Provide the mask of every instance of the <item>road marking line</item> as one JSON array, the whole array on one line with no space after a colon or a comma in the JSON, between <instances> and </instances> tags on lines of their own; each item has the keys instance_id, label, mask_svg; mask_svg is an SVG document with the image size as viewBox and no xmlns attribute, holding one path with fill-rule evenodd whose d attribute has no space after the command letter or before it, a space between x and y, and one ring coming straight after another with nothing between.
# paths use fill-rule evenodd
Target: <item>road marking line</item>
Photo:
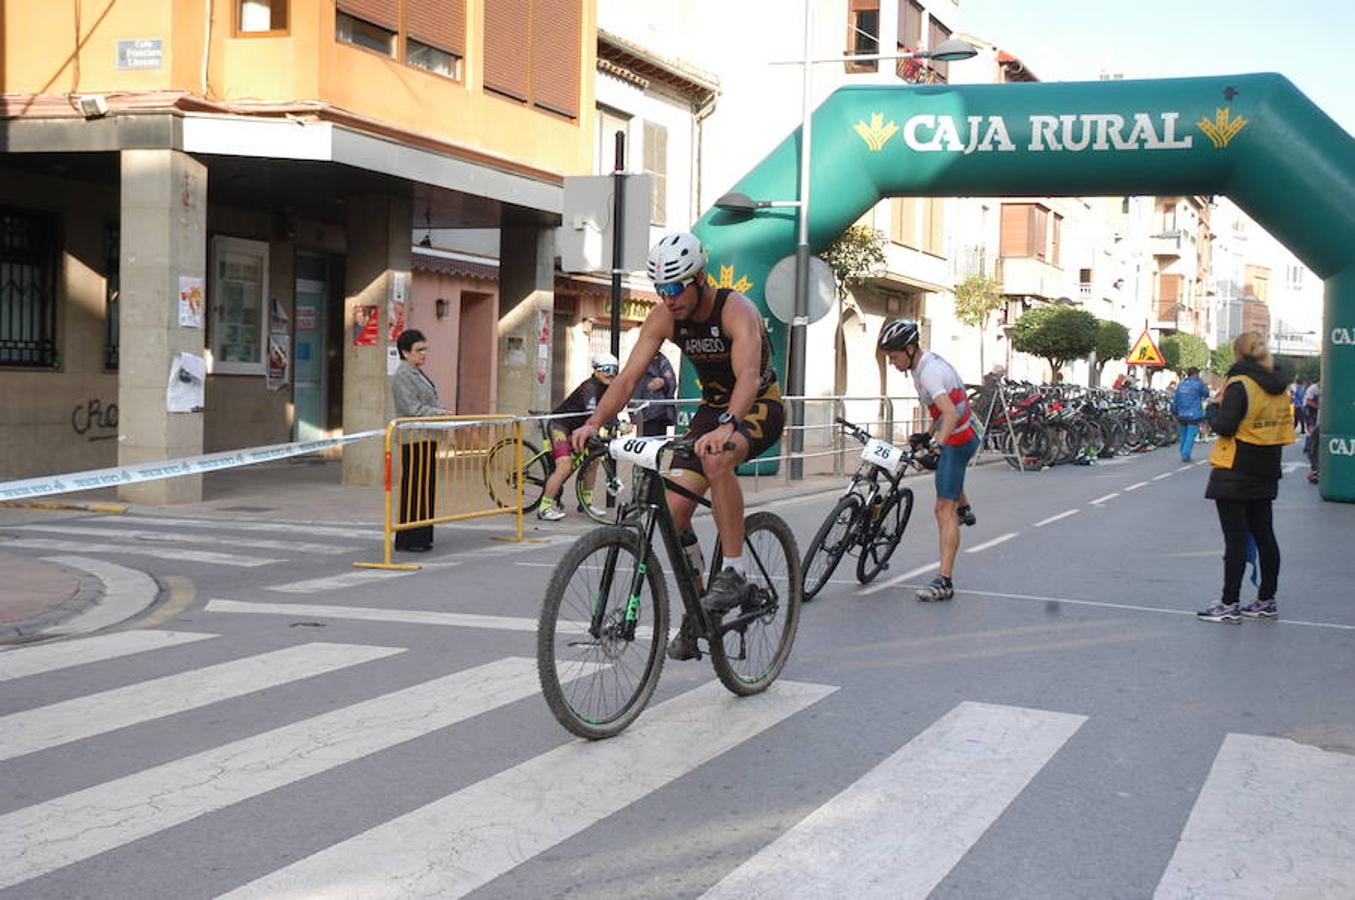
<instances>
[{"instance_id":1,"label":"road marking line","mask_svg":"<svg viewBox=\"0 0 1355 900\"><path fill-rule=\"evenodd\" d=\"M322 643L310 643L150 680L0 717L0 760L13 758L273 687L403 652L402 648Z\"/></svg>"},{"instance_id":2,"label":"road marking line","mask_svg":"<svg viewBox=\"0 0 1355 900\"><path fill-rule=\"evenodd\" d=\"M1355 802L1355 758L1280 738L1231 733L1226 736L1197 799L1171 859L1153 897L1159 900L1207 896L1250 897L1355 897L1355 871L1350 862L1355 842L1355 822L1349 813Z\"/></svg>"},{"instance_id":3,"label":"road marking line","mask_svg":"<svg viewBox=\"0 0 1355 900\"><path fill-rule=\"evenodd\" d=\"M84 553L90 552L140 556L146 556L168 562L190 562L246 568L252 568L276 563L282 560L173 548L155 548L148 545L122 544L107 544L39 538L23 538L4 542L4 547L23 547L32 549Z\"/></svg>"},{"instance_id":4,"label":"road marking line","mask_svg":"<svg viewBox=\"0 0 1355 900\"><path fill-rule=\"evenodd\" d=\"M1125 487L1123 490L1127 492L1133 491L1148 485L1150 481L1142 481Z\"/></svg>"},{"instance_id":5,"label":"road marking line","mask_svg":"<svg viewBox=\"0 0 1355 900\"><path fill-rule=\"evenodd\" d=\"M1088 505L1096 505L1101 504L1119 496L1119 492L1114 492L1091 501L1090 500Z\"/></svg>"},{"instance_id":6,"label":"road marking line","mask_svg":"<svg viewBox=\"0 0 1355 900\"><path fill-rule=\"evenodd\" d=\"M58 525L33 525L15 526L15 530L50 532L72 535L86 535L117 538L170 546L192 544L290 551L323 554L333 554L348 552L349 548L326 544L213 535L191 534L174 534L169 532L106 526Z\"/></svg>"},{"instance_id":7,"label":"road marking line","mask_svg":"<svg viewBox=\"0 0 1355 900\"><path fill-rule=\"evenodd\" d=\"M902 585L910 579L935 569L939 569L939 562L933 562L893 577L885 581L877 583L860 591L859 595L868 596L896 586Z\"/></svg>"},{"instance_id":8,"label":"road marking line","mask_svg":"<svg viewBox=\"0 0 1355 900\"><path fill-rule=\"evenodd\" d=\"M209 529L218 532L230 530L261 532L279 532L291 535L302 533L311 536L323 536L362 540L381 540L384 531L378 526L374 528L359 526L346 527L321 525L309 523L263 522L225 518L213 519L200 519L133 515L124 517L122 521L179 527Z\"/></svg>"},{"instance_id":9,"label":"road marking line","mask_svg":"<svg viewBox=\"0 0 1355 900\"><path fill-rule=\"evenodd\" d=\"M106 628L124 621L143 611L155 601L159 594L159 585L146 573L106 561L77 556L52 556L44 560L90 573L103 584L103 595L99 602L71 618L42 630L41 634L49 636L81 634Z\"/></svg>"},{"instance_id":10,"label":"road marking line","mask_svg":"<svg viewBox=\"0 0 1355 900\"><path fill-rule=\"evenodd\" d=\"M536 618L363 607L291 603L260 603L215 599L206 604L206 612L286 615L296 617L308 616L357 620L535 632L537 628Z\"/></svg>"},{"instance_id":11,"label":"road marking line","mask_svg":"<svg viewBox=\"0 0 1355 900\"><path fill-rule=\"evenodd\" d=\"M1168 471L1155 476L1150 480L1156 481L1171 477L1175 473L1171 471Z\"/></svg>"},{"instance_id":12,"label":"road marking line","mask_svg":"<svg viewBox=\"0 0 1355 900\"><path fill-rule=\"evenodd\" d=\"M224 895L231 898L359 894L365 898L422 896L445 898L463 896L781 722L835 691L834 687L781 680L760 696L740 699L730 696L718 683L708 683L648 711L628 731L605 743L575 740L330 847Z\"/></svg>"},{"instance_id":13,"label":"road marking line","mask_svg":"<svg viewBox=\"0 0 1355 900\"><path fill-rule=\"evenodd\" d=\"M0 816L0 889L30 879L240 802L384 750L539 693L535 660L510 657L360 702Z\"/></svg>"},{"instance_id":14,"label":"road marking line","mask_svg":"<svg viewBox=\"0 0 1355 900\"><path fill-rule=\"evenodd\" d=\"M926 898L1086 720L1085 716L964 701L873 769L733 871L702 896L702 900L734 900L747 897L812 898L835 896L858 898Z\"/></svg>"},{"instance_id":15,"label":"road marking line","mask_svg":"<svg viewBox=\"0 0 1355 900\"><path fill-rule=\"evenodd\" d=\"M1012 532L1000 536L965 550L966 553L977 553L1004 543L1018 536L1020 532Z\"/></svg>"},{"instance_id":16,"label":"road marking line","mask_svg":"<svg viewBox=\"0 0 1355 900\"><path fill-rule=\"evenodd\" d=\"M1035 523L1033 527L1042 527L1078 513L1080 510L1077 508L1073 508L1047 518Z\"/></svg>"},{"instance_id":17,"label":"road marking line","mask_svg":"<svg viewBox=\"0 0 1355 900\"><path fill-rule=\"evenodd\" d=\"M219 635L166 631L148 631L121 632L14 649L0 653L0 682L29 676L213 638Z\"/></svg>"},{"instance_id":18,"label":"road marking line","mask_svg":"<svg viewBox=\"0 0 1355 900\"><path fill-rule=\"evenodd\" d=\"M366 585L412 574L411 570L361 570L335 575L264 587L265 590L287 593L304 594L339 590Z\"/></svg>"}]
</instances>

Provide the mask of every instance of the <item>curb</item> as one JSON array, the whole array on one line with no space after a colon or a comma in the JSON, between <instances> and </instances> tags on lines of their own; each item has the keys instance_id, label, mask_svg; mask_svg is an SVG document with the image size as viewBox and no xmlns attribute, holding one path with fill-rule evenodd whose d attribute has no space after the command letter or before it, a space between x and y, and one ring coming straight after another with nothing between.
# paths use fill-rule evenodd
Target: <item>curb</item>
<instances>
[{"instance_id":1,"label":"curb","mask_svg":"<svg viewBox=\"0 0 1355 900\"><path fill-rule=\"evenodd\" d=\"M47 510L67 510L122 514L128 511L130 504L118 502L99 502L93 501L85 502L39 501L5 501L0 503L0 508L27 508Z\"/></svg>"},{"instance_id":2,"label":"curb","mask_svg":"<svg viewBox=\"0 0 1355 900\"><path fill-rule=\"evenodd\" d=\"M43 634L45 630L96 608L103 599L105 588L103 581L94 574L49 560L42 561L77 579L78 587L71 597L24 622L0 626L0 644L18 644L44 640Z\"/></svg>"}]
</instances>

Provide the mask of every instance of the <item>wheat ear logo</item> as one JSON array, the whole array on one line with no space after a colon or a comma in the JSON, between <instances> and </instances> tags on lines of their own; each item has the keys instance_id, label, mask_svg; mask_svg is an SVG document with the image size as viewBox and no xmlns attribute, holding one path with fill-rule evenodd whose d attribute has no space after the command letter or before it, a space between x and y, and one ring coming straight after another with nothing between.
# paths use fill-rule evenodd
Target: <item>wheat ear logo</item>
<instances>
[{"instance_id":1,"label":"wheat ear logo","mask_svg":"<svg viewBox=\"0 0 1355 900\"><path fill-rule=\"evenodd\" d=\"M735 272L734 267L721 264L719 268L719 278L717 279L708 271L706 275L708 286L716 288L729 288L740 293L745 293L752 288L753 284L746 275L740 276L736 282L734 278Z\"/></svg>"},{"instance_id":2,"label":"wheat ear logo","mask_svg":"<svg viewBox=\"0 0 1355 900\"><path fill-rule=\"evenodd\" d=\"M883 114L873 113L871 117L871 122L869 126L859 120L853 127L854 131L863 139L872 152L879 152L892 136L900 129L892 120L886 125L883 120Z\"/></svg>"},{"instance_id":3,"label":"wheat ear logo","mask_svg":"<svg viewBox=\"0 0 1355 900\"><path fill-rule=\"evenodd\" d=\"M1202 117L1196 124L1206 135L1217 149L1226 148L1232 139L1248 124L1248 120L1240 116L1235 119L1231 118L1229 108L1217 108L1214 121Z\"/></svg>"}]
</instances>

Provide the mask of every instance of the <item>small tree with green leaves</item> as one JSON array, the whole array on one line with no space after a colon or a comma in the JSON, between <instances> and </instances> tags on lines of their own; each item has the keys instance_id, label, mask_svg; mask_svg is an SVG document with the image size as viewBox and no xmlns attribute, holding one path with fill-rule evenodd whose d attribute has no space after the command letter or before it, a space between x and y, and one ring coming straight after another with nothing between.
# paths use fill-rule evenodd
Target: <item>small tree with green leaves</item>
<instances>
[{"instance_id":1,"label":"small tree with green leaves","mask_svg":"<svg viewBox=\"0 0 1355 900\"><path fill-rule=\"evenodd\" d=\"M1203 369L1211 365L1211 353L1205 341L1197 335L1186 333L1165 334L1160 341L1160 348L1167 367L1181 376L1191 367Z\"/></svg>"},{"instance_id":2,"label":"small tree with green leaves","mask_svg":"<svg viewBox=\"0 0 1355 900\"><path fill-rule=\"evenodd\" d=\"M1121 323L1111 320L1098 320L1095 372L1098 387L1105 365L1113 359L1122 359L1128 354L1130 346L1128 329Z\"/></svg>"},{"instance_id":3,"label":"small tree with green leaves","mask_svg":"<svg viewBox=\"0 0 1355 900\"><path fill-rule=\"evenodd\" d=\"M986 372L986 364L984 360L984 336L988 321L994 313L1003 306L1005 299L1001 292L1001 282L976 273L965 278L954 288L954 305L956 318L962 324L980 329L980 372Z\"/></svg>"},{"instance_id":4,"label":"small tree with green leaves","mask_svg":"<svg viewBox=\"0 0 1355 900\"><path fill-rule=\"evenodd\" d=\"M1210 365L1213 371L1221 376L1226 374L1235 361L1234 352L1231 341L1219 345L1219 346L1211 352L1211 360Z\"/></svg>"},{"instance_id":5,"label":"small tree with green leaves","mask_svg":"<svg viewBox=\"0 0 1355 900\"><path fill-rule=\"evenodd\" d=\"M1086 310L1065 306L1040 306L1026 312L1016 323L1012 335L1013 348L1019 351L1044 358L1050 365L1052 379L1059 380L1061 367L1069 361L1087 357L1096 347L1098 336L1098 319Z\"/></svg>"},{"instance_id":6,"label":"small tree with green leaves","mask_svg":"<svg viewBox=\"0 0 1355 900\"><path fill-rule=\"evenodd\" d=\"M879 231L866 225L853 225L847 229L824 250L819 254L833 272L839 301L845 300L850 289L865 279L883 271L886 261L884 246L884 235Z\"/></svg>"}]
</instances>

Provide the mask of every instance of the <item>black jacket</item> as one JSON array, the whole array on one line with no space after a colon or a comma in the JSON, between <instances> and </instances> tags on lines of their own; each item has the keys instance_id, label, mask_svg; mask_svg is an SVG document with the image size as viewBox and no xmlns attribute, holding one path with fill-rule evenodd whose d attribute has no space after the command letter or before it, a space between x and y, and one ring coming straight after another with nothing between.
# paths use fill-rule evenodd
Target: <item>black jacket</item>
<instances>
[{"instance_id":1,"label":"black jacket","mask_svg":"<svg viewBox=\"0 0 1355 900\"><path fill-rule=\"evenodd\" d=\"M1224 500L1272 500L1277 496L1283 446L1261 446L1238 440L1234 466L1230 469L1212 468L1206 492L1207 499ZM1226 387L1219 402L1209 404L1207 413L1211 429L1218 435L1233 437L1246 416L1248 406L1246 388L1239 382ZM1252 360L1241 360L1229 369L1227 376L1243 375L1251 378L1269 395L1284 395L1287 390L1289 378L1280 366L1268 373Z\"/></svg>"}]
</instances>

